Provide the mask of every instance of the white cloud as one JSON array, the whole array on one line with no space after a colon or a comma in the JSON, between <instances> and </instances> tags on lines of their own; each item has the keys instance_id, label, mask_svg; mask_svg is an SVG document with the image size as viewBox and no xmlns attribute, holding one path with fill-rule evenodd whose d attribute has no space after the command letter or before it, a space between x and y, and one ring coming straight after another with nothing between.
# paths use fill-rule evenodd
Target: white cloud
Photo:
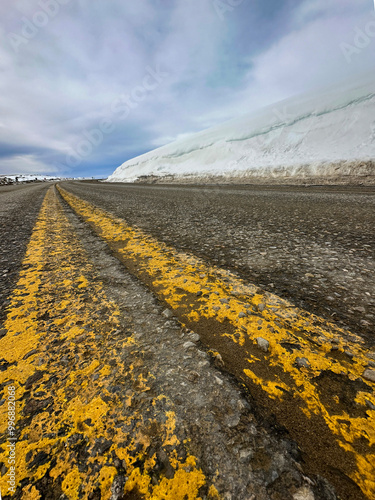
<instances>
[{"instance_id":1,"label":"white cloud","mask_svg":"<svg viewBox=\"0 0 375 500\"><path fill-rule=\"evenodd\" d=\"M58 173L58 168L46 164L40 161L31 155L16 155L11 158L0 159L0 174L36 174L34 175L41 174Z\"/></svg>"},{"instance_id":2,"label":"white cloud","mask_svg":"<svg viewBox=\"0 0 375 500\"><path fill-rule=\"evenodd\" d=\"M247 75L247 82L242 89L226 106L227 111L231 111L233 116L262 107L318 87L330 86L361 73L372 70L375 62L375 36L368 46L353 58L349 65L342 51L342 42L353 43L356 27L364 28L368 22L374 20L372 9L362 10L353 15L353 3L345 0L341 3L336 0L310 0L303 3L293 13L294 29L288 32L278 40L267 50L248 60L252 66ZM365 1L359 0L360 4L364 5ZM220 111L225 112L225 107Z\"/></svg>"},{"instance_id":3,"label":"white cloud","mask_svg":"<svg viewBox=\"0 0 375 500\"><path fill-rule=\"evenodd\" d=\"M221 21L211 2L174 0L166 3L147 0L136 2L89 0L72 1L60 7L58 14L15 52L6 36L11 32L21 34L23 25L22 16L31 19L40 8L39 0L4 0L0 5L3 26L0 30L0 111L1 115L0 142L28 152L9 157L0 150L2 168L40 169L42 173L51 172L52 159L59 156L61 160L75 148L86 128L95 127L101 119L111 114L111 104L120 95L129 93L141 83L149 66L156 68L159 64L168 74L161 84L133 109L125 121L116 120L116 132L93 151L86 163L123 161L138 148L151 148L232 117L316 86L320 86L374 66L375 40L348 65L339 46L343 41L352 42L355 27L365 23L373 7L366 8L366 0L306 0L291 11L287 25L278 28L277 38L271 33L263 33L257 47L248 53L231 42L231 35L236 31L236 15L242 16L240 9ZM241 81L241 76L220 79L220 74L242 65L251 68ZM245 47L252 34L253 15L241 42Z\"/></svg>"}]
</instances>

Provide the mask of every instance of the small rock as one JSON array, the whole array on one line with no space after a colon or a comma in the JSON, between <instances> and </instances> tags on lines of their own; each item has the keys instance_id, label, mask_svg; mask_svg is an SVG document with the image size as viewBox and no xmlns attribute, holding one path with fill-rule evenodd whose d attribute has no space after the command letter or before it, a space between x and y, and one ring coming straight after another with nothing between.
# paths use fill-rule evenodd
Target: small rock
<instances>
[{"instance_id":1,"label":"small rock","mask_svg":"<svg viewBox=\"0 0 375 500\"><path fill-rule=\"evenodd\" d=\"M360 306L361 307L355 307L351 308L353 309L353 311L360 313L365 314L366 311L365 308Z\"/></svg>"},{"instance_id":2,"label":"small rock","mask_svg":"<svg viewBox=\"0 0 375 500\"><path fill-rule=\"evenodd\" d=\"M199 350L197 352L199 357L204 358L202 359L207 359L208 357L207 353L203 351Z\"/></svg>"},{"instance_id":3,"label":"small rock","mask_svg":"<svg viewBox=\"0 0 375 500\"><path fill-rule=\"evenodd\" d=\"M189 341L187 343L186 341L183 345L184 348L187 349L194 347L195 347L195 344L193 342Z\"/></svg>"},{"instance_id":4,"label":"small rock","mask_svg":"<svg viewBox=\"0 0 375 500\"><path fill-rule=\"evenodd\" d=\"M229 304L229 300L227 299L220 299L220 302L223 304Z\"/></svg>"},{"instance_id":5,"label":"small rock","mask_svg":"<svg viewBox=\"0 0 375 500\"><path fill-rule=\"evenodd\" d=\"M375 362L373 361L369 361L368 364L369 367L375 368Z\"/></svg>"},{"instance_id":6,"label":"small rock","mask_svg":"<svg viewBox=\"0 0 375 500\"><path fill-rule=\"evenodd\" d=\"M245 318L246 316L247 315L243 312L240 312L238 316L240 318Z\"/></svg>"},{"instance_id":7,"label":"small rock","mask_svg":"<svg viewBox=\"0 0 375 500\"><path fill-rule=\"evenodd\" d=\"M195 333L192 333L188 335L188 339L193 342L199 342L200 338L200 336L199 335Z\"/></svg>"},{"instance_id":8,"label":"small rock","mask_svg":"<svg viewBox=\"0 0 375 500\"><path fill-rule=\"evenodd\" d=\"M198 297L202 296L203 292L202 291L198 291L196 294L197 298Z\"/></svg>"},{"instance_id":9,"label":"small rock","mask_svg":"<svg viewBox=\"0 0 375 500\"><path fill-rule=\"evenodd\" d=\"M218 353L214 355L214 362L215 366L220 367L220 368L224 366L224 363L222 357L219 353Z\"/></svg>"},{"instance_id":10,"label":"small rock","mask_svg":"<svg viewBox=\"0 0 375 500\"><path fill-rule=\"evenodd\" d=\"M240 422L240 416L237 414L230 416L227 417L226 422L227 426L230 428L232 428L237 427Z\"/></svg>"},{"instance_id":11,"label":"small rock","mask_svg":"<svg viewBox=\"0 0 375 500\"><path fill-rule=\"evenodd\" d=\"M308 359L307 358L303 358L297 357L296 360L296 365L300 368L304 367L307 368L310 366L310 363Z\"/></svg>"},{"instance_id":12,"label":"small rock","mask_svg":"<svg viewBox=\"0 0 375 500\"><path fill-rule=\"evenodd\" d=\"M371 325L371 323L369 321L365 320L361 320L360 323L361 326L366 327L370 327Z\"/></svg>"},{"instance_id":13,"label":"small rock","mask_svg":"<svg viewBox=\"0 0 375 500\"><path fill-rule=\"evenodd\" d=\"M194 371L191 371L188 375L187 377L189 381L194 383L197 382L200 376L198 372Z\"/></svg>"},{"instance_id":14,"label":"small rock","mask_svg":"<svg viewBox=\"0 0 375 500\"><path fill-rule=\"evenodd\" d=\"M252 453L252 451L250 450L248 450L244 449L246 450L241 450L239 454L240 460L245 461L251 457Z\"/></svg>"},{"instance_id":15,"label":"small rock","mask_svg":"<svg viewBox=\"0 0 375 500\"><path fill-rule=\"evenodd\" d=\"M223 380L216 376L214 376L214 378L217 384L221 386L223 385Z\"/></svg>"},{"instance_id":16,"label":"small rock","mask_svg":"<svg viewBox=\"0 0 375 500\"><path fill-rule=\"evenodd\" d=\"M315 497L313 493L309 487L305 486L301 488L293 495L293 500L315 500Z\"/></svg>"},{"instance_id":17,"label":"small rock","mask_svg":"<svg viewBox=\"0 0 375 500\"><path fill-rule=\"evenodd\" d=\"M374 410L375 410L375 406L371 401L367 400L364 401L366 401L366 405L367 405L369 409Z\"/></svg>"},{"instance_id":18,"label":"small rock","mask_svg":"<svg viewBox=\"0 0 375 500\"><path fill-rule=\"evenodd\" d=\"M258 310L261 312L263 312L265 310L266 306L264 303L260 303L258 306Z\"/></svg>"},{"instance_id":19,"label":"small rock","mask_svg":"<svg viewBox=\"0 0 375 500\"><path fill-rule=\"evenodd\" d=\"M167 318L168 318L168 319L173 317L173 312L171 310L167 309L165 309L162 313L163 316Z\"/></svg>"},{"instance_id":20,"label":"small rock","mask_svg":"<svg viewBox=\"0 0 375 500\"><path fill-rule=\"evenodd\" d=\"M268 352L269 348L269 343L266 339L259 337L256 340L258 347L265 352Z\"/></svg>"},{"instance_id":21,"label":"small rock","mask_svg":"<svg viewBox=\"0 0 375 500\"><path fill-rule=\"evenodd\" d=\"M370 382L375 382L375 370L370 369L366 369L363 374L363 377L367 380L372 381Z\"/></svg>"}]
</instances>

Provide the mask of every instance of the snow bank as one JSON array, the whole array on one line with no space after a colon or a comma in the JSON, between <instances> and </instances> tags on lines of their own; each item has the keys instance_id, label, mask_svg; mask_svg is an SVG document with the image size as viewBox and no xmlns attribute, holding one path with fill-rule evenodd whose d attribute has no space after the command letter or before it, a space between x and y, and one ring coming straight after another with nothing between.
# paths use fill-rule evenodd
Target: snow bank
<instances>
[{"instance_id":1,"label":"snow bank","mask_svg":"<svg viewBox=\"0 0 375 500\"><path fill-rule=\"evenodd\" d=\"M344 179L349 182L361 181L375 184L375 77L371 75L339 87L293 98L238 118L224 124L154 150L124 163L108 178L107 182L133 182L138 180L190 182L244 179L264 181L300 181L313 180L339 182Z\"/></svg>"},{"instance_id":2,"label":"snow bank","mask_svg":"<svg viewBox=\"0 0 375 500\"><path fill-rule=\"evenodd\" d=\"M44 181L42 182L50 181L54 181L63 180L59 177L55 177L42 175L37 175L14 174L10 175L0 175L0 185L6 184L23 183Z\"/></svg>"}]
</instances>

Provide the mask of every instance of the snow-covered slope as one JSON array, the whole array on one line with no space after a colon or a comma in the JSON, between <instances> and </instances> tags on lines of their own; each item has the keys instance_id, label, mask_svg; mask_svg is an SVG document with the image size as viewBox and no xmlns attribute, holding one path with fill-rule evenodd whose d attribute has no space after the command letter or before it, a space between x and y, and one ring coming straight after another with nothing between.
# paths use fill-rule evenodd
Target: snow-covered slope
<instances>
[{"instance_id":1,"label":"snow-covered slope","mask_svg":"<svg viewBox=\"0 0 375 500\"><path fill-rule=\"evenodd\" d=\"M0 173L0 185L5 184L22 183L29 182L44 181L42 182L51 181L55 181L62 180L62 177L57 177L35 174L37 175L25 174L21 174L1 175Z\"/></svg>"},{"instance_id":2,"label":"snow-covered slope","mask_svg":"<svg viewBox=\"0 0 375 500\"><path fill-rule=\"evenodd\" d=\"M359 179L375 183L375 74L340 86L308 95L296 97L246 115L211 129L192 135L185 139L169 144L126 162L118 168L107 180L111 182L132 182L144 176L161 177L171 180L192 182L216 179L237 179L242 177L267 181L311 179L340 181L340 177L355 181Z\"/></svg>"}]
</instances>

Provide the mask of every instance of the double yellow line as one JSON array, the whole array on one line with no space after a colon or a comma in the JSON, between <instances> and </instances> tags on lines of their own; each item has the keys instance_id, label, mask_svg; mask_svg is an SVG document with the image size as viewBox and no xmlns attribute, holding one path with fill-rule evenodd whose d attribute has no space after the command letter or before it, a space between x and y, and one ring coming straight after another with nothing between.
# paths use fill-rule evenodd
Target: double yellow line
<instances>
[{"instance_id":1,"label":"double yellow line","mask_svg":"<svg viewBox=\"0 0 375 500\"><path fill-rule=\"evenodd\" d=\"M9 366L0 373L0 385L15 385L18 439L16 445L16 487L22 490L22 498L37 500L52 492L57 497L64 493L68 499L87 498L99 489L102 499L111 498L111 485L118 474L119 462L126 473L127 478L123 495L140 495L146 499L196 500L200 489L207 481L195 458L186 451L185 458L180 460L177 450L185 447L177 435L173 405L164 395L150 391L152 376L143 364L134 335L117 335L119 324L118 306L106 296L104 288L63 209L52 187L47 193L29 243L17 286L13 293L4 327L8 332L0 341L0 353ZM155 476L156 453L149 455L151 425L157 425L161 448L166 452L174 477ZM8 464L6 404L0 407L1 463ZM145 416L134 402L143 391L153 398ZM0 488L3 495L8 493L7 475L0 477ZM120 396L109 389L119 383L123 384ZM209 498L217 499L216 488L211 484ZM105 444L105 450L95 452L98 441ZM161 406L166 410L157 410Z\"/></svg>"},{"instance_id":2,"label":"double yellow line","mask_svg":"<svg viewBox=\"0 0 375 500\"><path fill-rule=\"evenodd\" d=\"M218 351L228 370L235 374L251 391L256 400L268 409L301 445L306 452L306 460L312 470L320 473L325 472L343 494L348 487L358 488L358 497L375 498L375 384L371 379L372 373L369 354L360 338L314 315L297 308L287 301L248 284L229 272L209 265L196 257L180 252L154 239L137 228L128 226L126 222L60 188L61 195L71 208L101 236L130 270L149 285L157 295L171 307L182 322L201 334L206 345Z\"/></svg>"}]
</instances>

